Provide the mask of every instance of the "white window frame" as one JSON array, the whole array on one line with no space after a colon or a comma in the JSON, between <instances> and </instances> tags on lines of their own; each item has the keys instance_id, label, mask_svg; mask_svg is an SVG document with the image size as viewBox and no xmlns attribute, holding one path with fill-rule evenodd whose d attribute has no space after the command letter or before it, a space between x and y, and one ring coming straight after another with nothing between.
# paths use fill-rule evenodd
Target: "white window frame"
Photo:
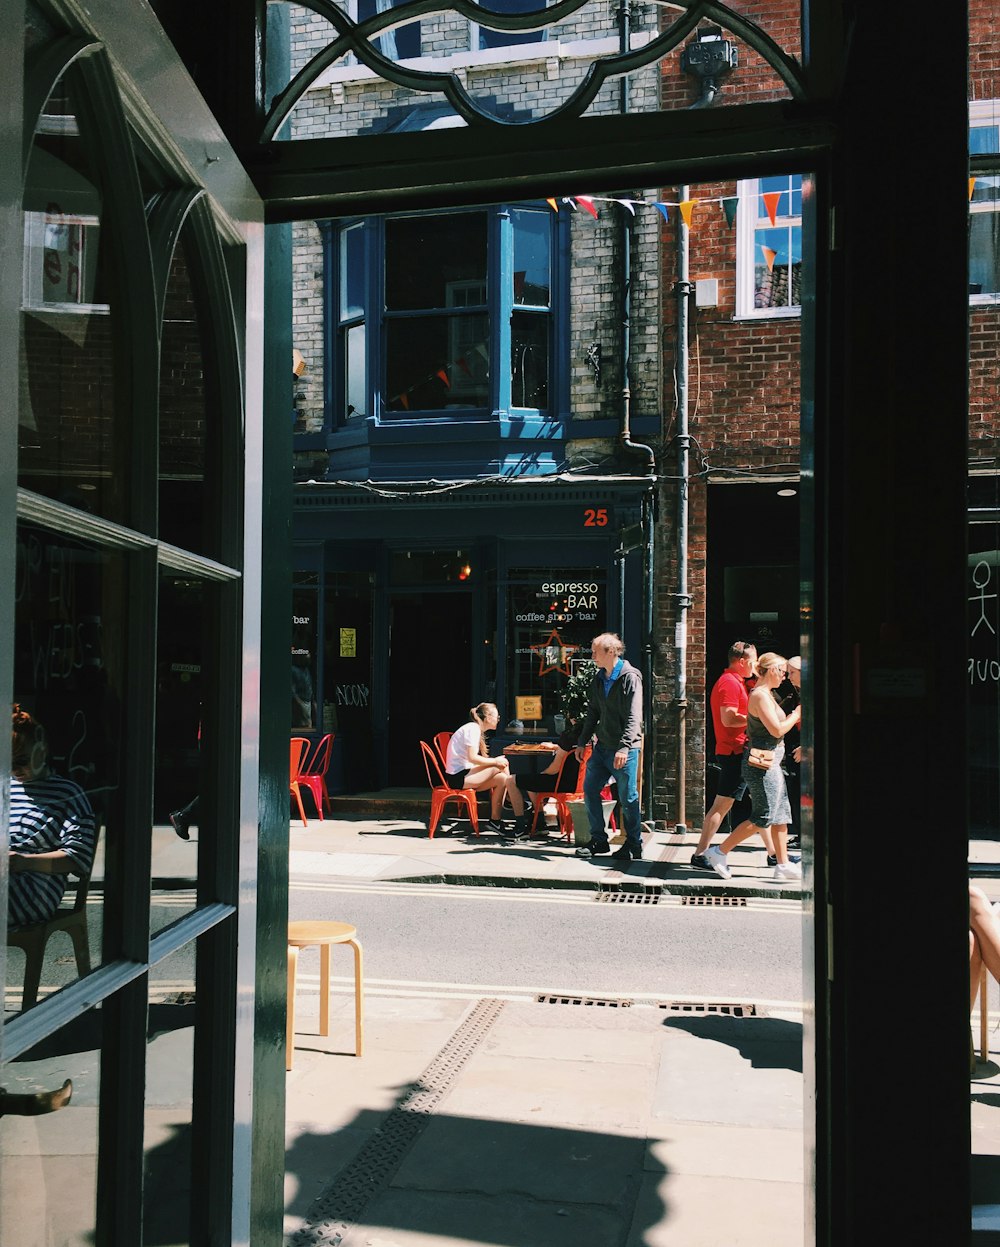
<instances>
[{"instance_id":1,"label":"white window frame","mask_svg":"<svg viewBox=\"0 0 1000 1247\"><path fill-rule=\"evenodd\" d=\"M769 319L796 318L801 315L801 304L772 308L759 308L754 305L755 286L754 281L757 242L759 179L749 179L737 182L738 205L736 227L737 239L736 288L736 319ZM784 226L801 226L803 218L799 215L776 218Z\"/></svg>"},{"instance_id":2,"label":"white window frame","mask_svg":"<svg viewBox=\"0 0 1000 1247\"><path fill-rule=\"evenodd\" d=\"M969 101L969 119L970 131L973 127L982 128L986 122L1000 132L1000 100L991 99L985 100ZM974 202L970 194L969 208L970 216L985 213L1000 213L1000 197L992 201ZM972 306L995 305L1000 302L1000 290L975 294L970 292L969 301ZM1000 183L1000 174L994 175Z\"/></svg>"}]
</instances>

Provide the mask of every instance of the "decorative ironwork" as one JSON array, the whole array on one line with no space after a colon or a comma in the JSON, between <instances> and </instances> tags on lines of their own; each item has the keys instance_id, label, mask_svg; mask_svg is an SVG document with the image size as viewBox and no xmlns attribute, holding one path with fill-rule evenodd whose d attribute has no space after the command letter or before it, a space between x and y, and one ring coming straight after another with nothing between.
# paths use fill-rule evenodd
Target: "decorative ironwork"
<instances>
[{"instance_id":1,"label":"decorative ironwork","mask_svg":"<svg viewBox=\"0 0 1000 1247\"><path fill-rule=\"evenodd\" d=\"M534 12L507 14L493 12L470 0L411 0L357 23L330 0L297 0L298 4L330 22L339 36L314 56L273 99L261 133L261 143L271 142L303 95L324 71L351 52L363 64L387 81L419 93L441 92L453 109L468 125L522 126L562 118L580 118L608 79L635 72L665 57L696 31L700 21L712 21L729 30L761 56L785 84L794 99L806 98L807 92L802 66L755 23L715 0L675 0L663 6L683 12L670 27L641 47L613 54L591 64L580 84L561 105L540 117L501 117L485 108L468 91L454 72L421 70L395 63L378 51L371 40L426 15L452 13L493 31L526 32L543 30L571 16L593 0L564 0Z\"/></svg>"}]
</instances>

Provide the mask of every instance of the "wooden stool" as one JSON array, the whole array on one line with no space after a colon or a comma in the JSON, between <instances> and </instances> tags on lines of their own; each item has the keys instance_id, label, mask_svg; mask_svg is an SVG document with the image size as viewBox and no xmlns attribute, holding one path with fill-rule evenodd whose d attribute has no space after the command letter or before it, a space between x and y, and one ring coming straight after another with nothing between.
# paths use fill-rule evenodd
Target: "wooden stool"
<instances>
[{"instance_id":1,"label":"wooden stool","mask_svg":"<svg viewBox=\"0 0 1000 1247\"><path fill-rule=\"evenodd\" d=\"M290 922L288 926L288 972L286 1038L286 1070L291 1070L293 1061L295 993L297 964L299 949L315 945L320 947L320 1033L327 1037L330 1032L330 985L331 945L341 943L349 944L354 949L355 991L355 1034L356 1056L361 1057L363 1053L363 994L362 949L356 938L356 928L350 924L334 921L306 920Z\"/></svg>"}]
</instances>

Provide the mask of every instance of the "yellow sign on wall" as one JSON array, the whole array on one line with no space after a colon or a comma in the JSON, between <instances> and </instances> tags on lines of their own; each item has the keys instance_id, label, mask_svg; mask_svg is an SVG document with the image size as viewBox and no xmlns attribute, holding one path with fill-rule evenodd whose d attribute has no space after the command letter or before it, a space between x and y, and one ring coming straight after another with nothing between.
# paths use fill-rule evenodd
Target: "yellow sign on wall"
<instances>
[{"instance_id":1,"label":"yellow sign on wall","mask_svg":"<svg viewBox=\"0 0 1000 1247\"><path fill-rule=\"evenodd\" d=\"M542 719L542 700L540 696L519 696L515 698L516 717L523 721L530 721Z\"/></svg>"},{"instance_id":2,"label":"yellow sign on wall","mask_svg":"<svg viewBox=\"0 0 1000 1247\"><path fill-rule=\"evenodd\" d=\"M344 658L357 656L357 651L356 628L341 628L340 629L340 657Z\"/></svg>"}]
</instances>

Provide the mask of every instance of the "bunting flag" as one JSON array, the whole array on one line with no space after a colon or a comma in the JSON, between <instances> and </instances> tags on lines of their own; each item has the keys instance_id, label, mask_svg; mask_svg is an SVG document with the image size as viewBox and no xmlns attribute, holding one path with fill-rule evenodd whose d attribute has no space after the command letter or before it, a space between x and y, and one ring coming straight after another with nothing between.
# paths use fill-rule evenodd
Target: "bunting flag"
<instances>
[{"instance_id":1,"label":"bunting flag","mask_svg":"<svg viewBox=\"0 0 1000 1247\"><path fill-rule=\"evenodd\" d=\"M397 396L398 400L405 410L409 410L409 399L407 394L403 393Z\"/></svg>"},{"instance_id":2,"label":"bunting flag","mask_svg":"<svg viewBox=\"0 0 1000 1247\"><path fill-rule=\"evenodd\" d=\"M574 198L577 203L597 221L599 218L597 209L592 198L587 196L575 196Z\"/></svg>"},{"instance_id":3,"label":"bunting flag","mask_svg":"<svg viewBox=\"0 0 1000 1247\"><path fill-rule=\"evenodd\" d=\"M446 388L451 389L451 384L447 372L445 368L438 369L434 375L442 381Z\"/></svg>"},{"instance_id":4,"label":"bunting flag","mask_svg":"<svg viewBox=\"0 0 1000 1247\"><path fill-rule=\"evenodd\" d=\"M686 226L690 229L693 215L694 207L700 201L693 199L681 201L678 205L682 218Z\"/></svg>"},{"instance_id":5,"label":"bunting flag","mask_svg":"<svg viewBox=\"0 0 1000 1247\"><path fill-rule=\"evenodd\" d=\"M773 272L773 267L778 254L777 251L769 247L761 245L761 249L769 272Z\"/></svg>"},{"instance_id":6,"label":"bunting flag","mask_svg":"<svg viewBox=\"0 0 1000 1247\"><path fill-rule=\"evenodd\" d=\"M665 222L669 222L668 208L671 206L664 202L657 201L653 205L661 214Z\"/></svg>"},{"instance_id":7,"label":"bunting flag","mask_svg":"<svg viewBox=\"0 0 1000 1247\"><path fill-rule=\"evenodd\" d=\"M971 201L973 193L977 178L971 176L968 180L968 192L969 200Z\"/></svg>"},{"instance_id":8,"label":"bunting flag","mask_svg":"<svg viewBox=\"0 0 1000 1247\"><path fill-rule=\"evenodd\" d=\"M558 204L556 198L547 198L546 203L550 206L553 211L558 213Z\"/></svg>"},{"instance_id":9,"label":"bunting flag","mask_svg":"<svg viewBox=\"0 0 1000 1247\"><path fill-rule=\"evenodd\" d=\"M728 226L732 228L736 219L739 201L738 197L725 197L721 201L722 206Z\"/></svg>"},{"instance_id":10,"label":"bunting flag","mask_svg":"<svg viewBox=\"0 0 1000 1247\"><path fill-rule=\"evenodd\" d=\"M776 218L777 208L783 192L764 192L761 195L770 222L773 228L776 224Z\"/></svg>"},{"instance_id":11,"label":"bunting flag","mask_svg":"<svg viewBox=\"0 0 1000 1247\"><path fill-rule=\"evenodd\" d=\"M456 366L464 373L471 378L472 374L469 368L465 357L464 356L456 360Z\"/></svg>"}]
</instances>

